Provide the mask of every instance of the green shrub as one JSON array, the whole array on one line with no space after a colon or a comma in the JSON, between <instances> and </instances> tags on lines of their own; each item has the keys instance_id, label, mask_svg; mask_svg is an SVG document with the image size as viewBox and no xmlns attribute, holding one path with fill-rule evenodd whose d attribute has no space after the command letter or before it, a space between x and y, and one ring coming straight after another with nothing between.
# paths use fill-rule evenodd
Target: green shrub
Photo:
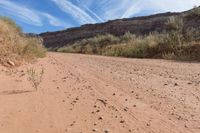
<instances>
[{"instance_id":1,"label":"green shrub","mask_svg":"<svg viewBox=\"0 0 200 133\"><path fill-rule=\"evenodd\" d=\"M161 53L161 54L170 52L171 54L171 52L174 53L178 52L180 48L184 45L184 39L183 35L176 31L172 31L168 33L162 35L159 40L158 49L159 53Z\"/></svg>"},{"instance_id":2,"label":"green shrub","mask_svg":"<svg viewBox=\"0 0 200 133\"><path fill-rule=\"evenodd\" d=\"M105 48L103 53L105 54L103 55L123 56L126 57L130 57L143 58L152 57L156 55L157 51L158 42L157 42L159 37L155 35L151 34L149 36L143 37L138 37L134 39L128 40L130 41L125 44L112 45Z\"/></svg>"},{"instance_id":3,"label":"green shrub","mask_svg":"<svg viewBox=\"0 0 200 133\"><path fill-rule=\"evenodd\" d=\"M121 44L119 45L111 45L104 48L102 53L103 55L112 56L123 56L124 47L127 45Z\"/></svg>"},{"instance_id":4,"label":"green shrub","mask_svg":"<svg viewBox=\"0 0 200 133\"><path fill-rule=\"evenodd\" d=\"M168 20L166 24L168 30L171 31L182 31L183 29L183 19L180 17L175 16L171 16Z\"/></svg>"},{"instance_id":5,"label":"green shrub","mask_svg":"<svg viewBox=\"0 0 200 133\"><path fill-rule=\"evenodd\" d=\"M200 40L200 28L188 28L184 30L183 33L184 41L187 42L199 42Z\"/></svg>"},{"instance_id":6,"label":"green shrub","mask_svg":"<svg viewBox=\"0 0 200 133\"><path fill-rule=\"evenodd\" d=\"M127 32L122 36L120 38L121 42L124 43L129 42L131 40L135 40L136 39L136 35L133 34L129 32Z\"/></svg>"},{"instance_id":7,"label":"green shrub","mask_svg":"<svg viewBox=\"0 0 200 133\"><path fill-rule=\"evenodd\" d=\"M97 48L102 48L108 45L109 43L109 45L114 44L116 44L120 41L118 37L114 37L116 36L109 34L105 34L107 35L98 35L95 37L88 39L86 44L92 45Z\"/></svg>"},{"instance_id":8,"label":"green shrub","mask_svg":"<svg viewBox=\"0 0 200 133\"><path fill-rule=\"evenodd\" d=\"M77 52L71 47L68 47L66 46L58 49L57 48L57 52L71 53L79 53Z\"/></svg>"},{"instance_id":9,"label":"green shrub","mask_svg":"<svg viewBox=\"0 0 200 133\"><path fill-rule=\"evenodd\" d=\"M108 45L116 44L119 43L120 39L119 38L109 34L105 34L107 35L99 35L92 38L86 39L84 39L75 43L70 46L66 46L57 50L60 52L75 53L95 54L102 54L102 49Z\"/></svg>"}]
</instances>

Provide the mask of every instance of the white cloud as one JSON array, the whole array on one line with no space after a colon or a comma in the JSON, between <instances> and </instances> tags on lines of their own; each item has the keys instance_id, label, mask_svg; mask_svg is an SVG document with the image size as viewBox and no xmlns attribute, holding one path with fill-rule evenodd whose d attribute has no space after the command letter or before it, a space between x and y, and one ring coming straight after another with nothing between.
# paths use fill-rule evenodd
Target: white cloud
<instances>
[{"instance_id":1,"label":"white cloud","mask_svg":"<svg viewBox=\"0 0 200 133\"><path fill-rule=\"evenodd\" d=\"M167 11L175 12L179 12L191 9L192 8L195 6L196 6L200 5L200 0L147 0L139 0L135 3L133 3L131 7L127 9L125 13L123 14L121 18L125 18L130 17L137 13L139 13L145 10L153 10L157 12L155 13L162 12L169 12Z\"/></svg>"},{"instance_id":2,"label":"white cloud","mask_svg":"<svg viewBox=\"0 0 200 133\"><path fill-rule=\"evenodd\" d=\"M116 19L121 17L126 10L130 8L132 5L136 5L134 4L139 0L111 0L107 3L104 3L104 5L102 9L103 10L105 11L104 15L103 15L106 20L112 19Z\"/></svg>"},{"instance_id":3,"label":"white cloud","mask_svg":"<svg viewBox=\"0 0 200 133\"><path fill-rule=\"evenodd\" d=\"M173 12L184 11L190 9L196 5L200 5L200 0L50 0L64 12L72 16L75 20L81 24L103 22L109 20L120 18L126 18L146 12L151 13L165 12L169 11ZM64 22L60 19L46 12L44 12L24 6L21 4L14 2L14 0L0 0L0 11L4 12L12 16L19 18L18 20L22 21L29 24L37 26L43 26L44 23L48 23L53 26L71 27L72 25ZM67 21L70 22L71 20Z\"/></svg>"},{"instance_id":4,"label":"white cloud","mask_svg":"<svg viewBox=\"0 0 200 133\"><path fill-rule=\"evenodd\" d=\"M76 20L77 21L81 24L88 23L94 23L98 22L94 19L82 9L79 7L75 5L71 2L67 0L53 0L51 1L55 2L58 7L63 11L73 16Z\"/></svg>"},{"instance_id":5,"label":"white cloud","mask_svg":"<svg viewBox=\"0 0 200 133\"><path fill-rule=\"evenodd\" d=\"M200 5L200 1L198 0L175 0L177 1L173 0L164 1L156 0L149 0L149 2L153 4L150 5L154 5L158 8L163 9L163 11L181 11L188 10L194 7L195 6L196 6Z\"/></svg>"},{"instance_id":6,"label":"white cloud","mask_svg":"<svg viewBox=\"0 0 200 133\"><path fill-rule=\"evenodd\" d=\"M142 3L141 5L141 0L139 0L137 1L128 8L121 17L121 18L125 18L130 17L135 14L139 13L144 9Z\"/></svg>"},{"instance_id":7,"label":"white cloud","mask_svg":"<svg viewBox=\"0 0 200 133\"><path fill-rule=\"evenodd\" d=\"M104 20L93 11L91 9L90 10L88 6L84 6L86 5L84 4L79 0L75 0L80 4L78 5L87 11L93 16L100 22L104 22ZM88 3L91 4L93 3Z\"/></svg>"},{"instance_id":8,"label":"white cloud","mask_svg":"<svg viewBox=\"0 0 200 133\"><path fill-rule=\"evenodd\" d=\"M49 23L53 26L58 26L69 27L72 25L68 24L67 24L63 22L57 18L47 13L40 13L40 14L49 19Z\"/></svg>"},{"instance_id":9,"label":"white cloud","mask_svg":"<svg viewBox=\"0 0 200 133\"><path fill-rule=\"evenodd\" d=\"M196 5L200 5L200 0L78 0L82 3L80 4L83 5L90 9L95 7L95 14L96 14L101 18L104 20L108 20L120 18L126 18L134 16L135 14L139 14L145 11L149 11L149 13L154 13L165 12L169 11L174 12L189 10L190 9Z\"/></svg>"},{"instance_id":10,"label":"white cloud","mask_svg":"<svg viewBox=\"0 0 200 133\"><path fill-rule=\"evenodd\" d=\"M7 11L7 13L13 16L20 18L19 20L32 25L39 26L43 26L43 23L45 19L53 26L66 26L66 24L62 22L62 21L55 17L47 13L31 9L21 5L15 3L7 0L0 0L0 8L1 8Z\"/></svg>"},{"instance_id":11,"label":"white cloud","mask_svg":"<svg viewBox=\"0 0 200 133\"><path fill-rule=\"evenodd\" d=\"M42 26L41 18L37 15L39 14L37 14L31 10L27 8L22 6L23 5L18 5L7 0L1 0L0 3L0 7L4 9L9 12L18 17L24 21L25 21L30 24L33 24L38 26Z\"/></svg>"}]
</instances>

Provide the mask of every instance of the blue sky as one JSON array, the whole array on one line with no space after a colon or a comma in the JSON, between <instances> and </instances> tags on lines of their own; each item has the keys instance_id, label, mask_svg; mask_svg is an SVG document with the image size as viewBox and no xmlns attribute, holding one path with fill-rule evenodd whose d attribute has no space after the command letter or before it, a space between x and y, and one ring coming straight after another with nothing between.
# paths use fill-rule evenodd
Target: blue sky
<instances>
[{"instance_id":1,"label":"blue sky","mask_svg":"<svg viewBox=\"0 0 200 133\"><path fill-rule=\"evenodd\" d=\"M60 30L72 27L76 27L84 24L93 23L99 23L114 19L125 18L129 18L135 16L140 16L153 14L158 13L171 11L172 12L177 12L187 10L200 5L200 0L0 0L0 16L8 16L15 20L23 29L24 32L28 32L39 33L49 31L53 31Z\"/></svg>"}]
</instances>

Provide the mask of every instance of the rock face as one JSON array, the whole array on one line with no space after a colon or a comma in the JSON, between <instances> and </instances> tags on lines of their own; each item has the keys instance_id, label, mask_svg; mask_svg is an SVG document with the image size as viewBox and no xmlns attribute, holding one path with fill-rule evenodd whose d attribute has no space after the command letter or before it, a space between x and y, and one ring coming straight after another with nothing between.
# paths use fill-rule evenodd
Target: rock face
<instances>
[{"instance_id":1,"label":"rock face","mask_svg":"<svg viewBox=\"0 0 200 133\"><path fill-rule=\"evenodd\" d=\"M105 34L107 33L112 34L118 36L122 35L128 31L134 34L139 35L143 35L148 34L152 32L161 32L165 30L166 30L166 23L171 16L179 16L183 14L184 13L168 13L170 12L166 13L159 14L143 17L136 17L128 19L121 19L105 22L107 23L93 24L87 24L80 27L68 29L66 30L54 32L49 32L38 34L43 38L44 44L47 48L52 48L61 47L65 45L69 45L74 42L82 39L87 38L93 37L99 34Z\"/></svg>"}]
</instances>

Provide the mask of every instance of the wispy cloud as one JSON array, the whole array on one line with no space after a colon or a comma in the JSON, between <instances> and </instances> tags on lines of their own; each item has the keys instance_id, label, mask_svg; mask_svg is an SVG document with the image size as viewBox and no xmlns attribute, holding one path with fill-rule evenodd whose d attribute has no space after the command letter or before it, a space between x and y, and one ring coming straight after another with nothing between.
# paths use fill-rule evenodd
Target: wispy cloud
<instances>
[{"instance_id":1,"label":"wispy cloud","mask_svg":"<svg viewBox=\"0 0 200 133\"><path fill-rule=\"evenodd\" d=\"M200 0L154 0L78 0L82 3L80 4L83 5L89 9L94 8L95 10L95 14L104 20L110 20L120 18L126 18L131 17L138 14L143 14L143 12L148 12L149 14L161 12L174 11L182 11L190 9L194 6L196 5L200 5Z\"/></svg>"},{"instance_id":2,"label":"wispy cloud","mask_svg":"<svg viewBox=\"0 0 200 133\"><path fill-rule=\"evenodd\" d=\"M130 8L130 6L136 3L136 1L139 1L137 0L122 0L124 1L120 0L110 0L109 2L104 4L103 10L105 10L105 14L103 16L107 17L104 19L108 20L111 19L115 19L120 18L125 11Z\"/></svg>"},{"instance_id":3,"label":"wispy cloud","mask_svg":"<svg viewBox=\"0 0 200 133\"><path fill-rule=\"evenodd\" d=\"M134 3L128 8L127 9L123 14L121 17L122 18L126 18L131 17L131 16L140 12L143 10L141 3L141 0L139 1L139 0Z\"/></svg>"},{"instance_id":4,"label":"wispy cloud","mask_svg":"<svg viewBox=\"0 0 200 133\"><path fill-rule=\"evenodd\" d=\"M47 13L36 10L31 9L19 4L17 4L8 0L1 0L0 3L0 8L6 10L9 15L15 16L19 18L19 20L32 25L39 26L43 26L43 23L46 18L48 22L49 20L49 24L51 24L53 26L63 26L67 25L62 22L62 21L55 17Z\"/></svg>"},{"instance_id":5,"label":"wispy cloud","mask_svg":"<svg viewBox=\"0 0 200 133\"><path fill-rule=\"evenodd\" d=\"M80 4L78 5L87 11L93 16L100 22L104 22L104 20L98 15L93 11L91 9L90 10L88 6L85 6L85 4L82 4L80 0L75 0Z\"/></svg>"},{"instance_id":6,"label":"wispy cloud","mask_svg":"<svg viewBox=\"0 0 200 133\"><path fill-rule=\"evenodd\" d=\"M9 16L13 18L27 31L31 30L36 31L40 31L40 32L48 30L59 30L65 28L73 27L88 23L95 23L104 22L110 20L122 18L129 18L135 16L144 15L148 15L156 13L167 12L169 11L174 12L184 11L190 9L195 6L200 6L200 0L45 0L38 2L35 0L0 0L0 15L5 15ZM30 24L28 26L24 25L24 23ZM41 6L41 4L45 4L45 7Z\"/></svg>"},{"instance_id":7,"label":"wispy cloud","mask_svg":"<svg viewBox=\"0 0 200 133\"><path fill-rule=\"evenodd\" d=\"M67 0L53 0L51 1L55 2L58 7L63 11L71 15L81 24L88 23L94 23L98 22L94 19L86 12L82 9L71 2Z\"/></svg>"},{"instance_id":8,"label":"wispy cloud","mask_svg":"<svg viewBox=\"0 0 200 133\"><path fill-rule=\"evenodd\" d=\"M8 13L12 13L13 15L18 17L30 24L33 24L38 26L42 26L41 18L33 11L25 7L24 7L21 5L16 4L7 0L1 0L0 2L0 6L3 10L4 9L8 11Z\"/></svg>"},{"instance_id":9,"label":"wispy cloud","mask_svg":"<svg viewBox=\"0 0 200 133\"><path fill-rule=\"evenodd\" d=\"M100 18L105 21L119 18L123 15L126 10L132 6L135 2L135 1L139 1L137 0L94 0L96 1L92 0L80 0L78 1L82 4L79 5L84 5L84 7L86 7L91 10L92 9L94 9L94 13Z\"/></svg>"},{"instance_id":10,"label":"wispy cloud","mask_svg":"<svg viewBox=\"0 0 200 133\"><path fill-rule=\"evenodd\" d=\"M53 16L47 13L43 13L41 12L40 14L45 17L48 18L49 22L52 26L60 26L67 27L71 27L72 25L64 23L64 22Z\"/></svg>"},{"instance_id":11,"label":"wispy cloud","mask_svg":"<svg viewBox=\"0 0 200 133\"><path fill-rule=\"evenodd\" d=\"M191 9L192 8L195 6L196 6L200 5L200 0L189 0L191 1L185 0L168 0L164 1L160 0L147 0L149 1L143 0L136 0L137 2L130 4L132 5L128 8L127 9L121 17L122 18L127 18L135 15L135 14L143 12L145 10L154 11L156 13L161 12L165 12L169 11L174 12L179 12Z\"/></svg>"}]
</instances>

